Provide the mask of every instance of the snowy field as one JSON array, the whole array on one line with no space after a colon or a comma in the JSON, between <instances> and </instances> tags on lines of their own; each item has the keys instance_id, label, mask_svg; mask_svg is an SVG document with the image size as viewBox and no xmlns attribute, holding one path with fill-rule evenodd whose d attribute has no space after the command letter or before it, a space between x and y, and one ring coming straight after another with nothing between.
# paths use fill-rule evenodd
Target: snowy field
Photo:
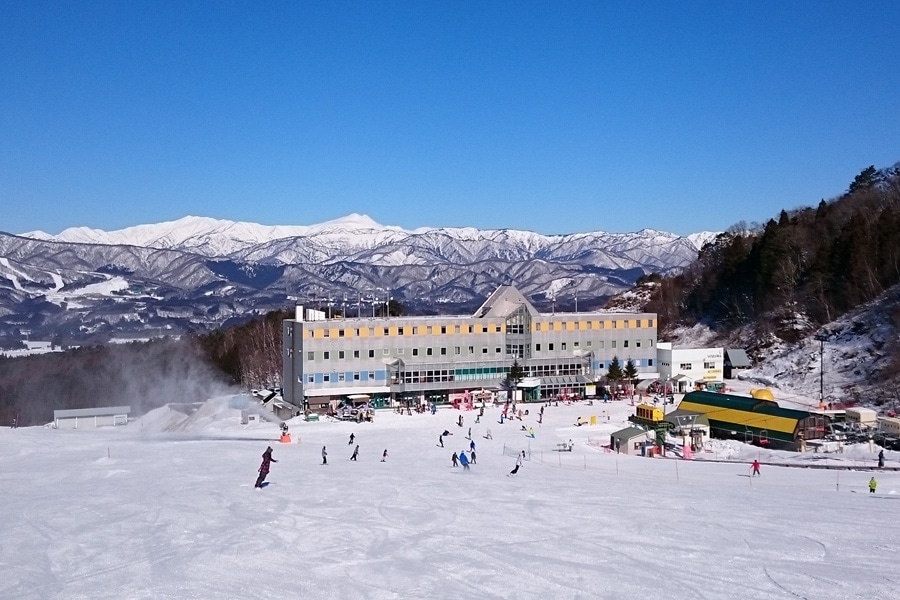
<instances>
[{"instance_id":1,"label":"snowy field","mask_svg":"<svg viewBox=\"0 0 900 600\"><path fill-rule=\"evenodd\" d=\"M870 471L804 469L768 464L767 458L791 463L791 452L763 457L762 477L750 478L747 463L629 457L599 449L632 409L624 403L549 407L540 427L532 404L525 424L535 426L536 438L526 438L518 422L496 423L500 410L492 407L478 425L474 413L442 408L435 414L405 416L381 410L372 424L290 422L294 443L278 444L276 423L240 425L240 411L225 399L208 402L188 420L164 408L124 427L73 431L38 428L0 429L0 599L252 599L256 598L484 600L489 599L797 599L900 598L900 575L895 562L900 550L900 472L877 472L878 495L866 493ZM478 461L468 472L450 465L451 452L469 449L465 434L472 425ZM252 488L266 444L273 446L275 459L267 488ZM724 442L732 460L751 460L760 449ZM850 448L843 459L871 465L868 449ZM531 453L517 477L507 477L521 448ZM576 417L598 416L599 426L573 427ZM360 446L359 461L351 462L350 432ZM574 452L556 453L556 444L573 439ZM437 437L445 428L454 433L440 449ZM321 466L321 446L327 445L329 465ZM461 413L466 418L463 429L454 424ZM898 466L897 455L889 453L889 466Z\"/></svg>"}]
</instances>

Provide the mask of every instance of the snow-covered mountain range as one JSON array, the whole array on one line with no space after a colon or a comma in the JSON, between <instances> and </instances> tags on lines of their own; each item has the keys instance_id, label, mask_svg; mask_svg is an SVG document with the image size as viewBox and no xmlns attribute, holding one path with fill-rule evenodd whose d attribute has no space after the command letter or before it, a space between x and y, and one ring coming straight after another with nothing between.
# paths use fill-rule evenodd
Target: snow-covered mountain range
<instances>
[{"instance_id":1,"label":"snow-covered mountain range","mask_svg":"<svg viewBox=\"0 0 900 600\"><path fill-rule=\"evenodd\" d=\"M359 307L391 297L420 312L467 311L500 284L513 283L540 305L554 302L560 307L578 300L585 309L631 286L643 273L676 271L695 259L699 248L716 233L704 232L685 237L647 229L632 233L595 232L551 235L509 229L423 228L412 230L380 225L366 215L353 215L310 226L272 226L191 216L169 222L136 226L110 232L82 227L67 229L55 236L38 230L17 235L0 233L0 338L18 339L25 329L37 336L67 335L77 338L96 334L137 333L168 327L177 330L206 329L230 319L292 306L297 302Z\"/></svg>"}]
</instances>

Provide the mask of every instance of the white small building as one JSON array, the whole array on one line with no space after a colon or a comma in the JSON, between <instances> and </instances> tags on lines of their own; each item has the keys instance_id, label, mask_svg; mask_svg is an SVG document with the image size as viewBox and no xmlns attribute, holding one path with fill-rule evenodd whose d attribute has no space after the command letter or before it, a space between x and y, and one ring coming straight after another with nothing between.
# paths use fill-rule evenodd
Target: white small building
<instances>
[{"instance_id":1,"label":"white small building","mask_svg":"<svg viewBox=\"0 0 900 600\"><path fill-rule=\"evenodd\" d=\"M877 424L878 418L877 413L874 409L859 407L852 407L845 410L846 419L846 423L857 424L862 428L873 427Z\"/></svg>"},{"instance_id":2,"label":"white small building","mask_svg":"<svg viewBox=\"0 0 900 600\"><path fill-rule=\"evenodd\" d=\"M131 411L130 406L120 406L116 407L109 407L77 409L54 410L54 427L58 429L69 429L92 428L107 426L126 425Z\"/></svg>"},{"instance_id":3,"label":"white small building","mask_svg":"<svg viewBox=\"0 0 900 600\"><path fill-rule=\"evenodd\" d=\"M711 384L723 382L724 370L724 348L674 348L670 342L658 342L657 347L657 362L660 379L665 382L671 382L674 388L674 392L681 393L693 390L697 383Z\"/></svg>"},{"instance_id":4,"label":"white small building","mask_svg":"<svg viewBox=\"0 0 900 600\"><path fill-rule=\"evenodd\" d=\"M900 418L892 417L878 417L877 420L879 430L887 435L900 436Z\"/></svg>"}]
</instances>

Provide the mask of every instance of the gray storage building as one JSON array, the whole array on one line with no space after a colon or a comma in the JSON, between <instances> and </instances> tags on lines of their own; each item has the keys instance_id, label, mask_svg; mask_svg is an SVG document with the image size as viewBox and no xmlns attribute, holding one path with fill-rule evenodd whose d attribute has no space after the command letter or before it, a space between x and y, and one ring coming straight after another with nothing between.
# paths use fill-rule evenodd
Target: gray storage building
<instances>
[{"instance_id":1,"label":"gray storage building","mask_svg":"<svg viewBox=\"0 0 900 600\"><path fill-rule=\"evenodd\" d=\"M130 406L119 406L117 407L108 407L81 409L54 410L54 427L60 429L67 429L90 428L105 426L126 425L131 410Z\"/></svg>"}]
</instances>

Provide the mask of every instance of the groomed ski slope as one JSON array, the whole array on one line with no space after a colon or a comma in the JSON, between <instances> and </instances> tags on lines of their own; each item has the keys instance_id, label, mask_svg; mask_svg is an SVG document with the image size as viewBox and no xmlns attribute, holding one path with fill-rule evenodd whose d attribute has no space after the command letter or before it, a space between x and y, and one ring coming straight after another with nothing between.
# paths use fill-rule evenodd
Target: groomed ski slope
<instances>
[{"instance_id":1,"label":"groomed ski slope","mask_svg":"<svg viewBox=\"0 0 900 600\"><path fill-rule=\"evenodd\" d=\"M628 457L599 451L588 441L608 443L608 432L621 426L630 407L623 403L547 407L543 425L537 426L535 404L525 422L536 429L530 456L516 478L508 477L516 450L530 448L519 422L496 423L500 409L489 408L481 424L474 424L475 413L442 408L437 413L407 416L379 410L374 423L290 422L295 444L278 444L276 423L240 425L240 412L226 399L211 400L187 423L160 409L125 427L71 431L38 428L0 429L0 599L261 599L265 598L482 600L501 599L797 599L899 598L900 578L895 562L900 550L900 473L876 473L879 493L873 497L865 489L871 473L779 467L764 462L761 477L751 480L747 464ZM468 473L449 465L452 451L468 450L468 426L477 444L477 462ZM259 491L252 487L265 445L275 448L269 486ZM608 418L601 427L572 427L577 416ZM867 449L850 449L844 459L870 463ZM729 458L752 460L758 448L729 452ZM555 444L573 439L574 452L557 454ZM351 462L350 432L360 446L359 461ZM436 439L444 428L454 432L440 449ZM329 465L321 466L321 446L328 445ZM490 426L494 440L482 438ZM454 424L463 413L464 428Z\"/></svg>"}]
</instances>

